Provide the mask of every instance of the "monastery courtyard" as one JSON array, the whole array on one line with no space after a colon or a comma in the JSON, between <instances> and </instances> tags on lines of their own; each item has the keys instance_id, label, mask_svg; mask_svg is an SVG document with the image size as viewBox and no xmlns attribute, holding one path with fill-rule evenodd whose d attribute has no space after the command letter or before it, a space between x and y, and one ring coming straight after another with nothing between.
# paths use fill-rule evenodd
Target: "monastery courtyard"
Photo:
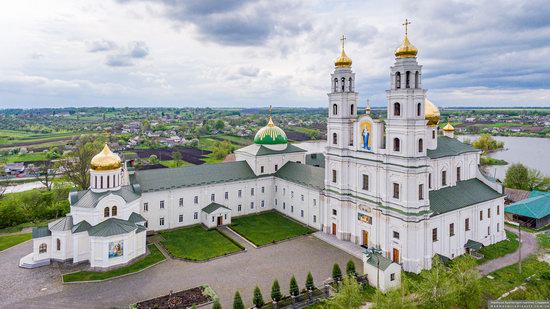
<instances>
[{"instance_id":1,"label":"monastery courtyard","mask_svg":"<svg viewBox=\"0 0 550 309\"><path fill-rule=\"evenodd\" d=\"M121 307L143 300L166 294L171 290L178 291L206 284L210 285L219 296L223 307L231 307L234 292L239 290L246 304L251 304L253 288L257 285L261 288L264 298L268 299L273 280L278 279L283 292L288 292L290 277L295 274L300 286L304 285L307 273L311 270L317 286L330 277L333 264L338 263L343 270L348 260L352 259L355 263L358 272L362 273L362 262L343 251L326 243L312 235L308 235L264 247L255 248L244 240L233 236L247 251L205 262L190 262L168 258L164 262L138 273L120 278L97 283L62 284L62 273L74 271L74 267L59 266L55 264L31 270L18 267L18 258L31 250L32 242L27 242L0 252L0 296L2 308L70 308L78 304L78 308L90 308Z\"/></svg>"}]
</instances>

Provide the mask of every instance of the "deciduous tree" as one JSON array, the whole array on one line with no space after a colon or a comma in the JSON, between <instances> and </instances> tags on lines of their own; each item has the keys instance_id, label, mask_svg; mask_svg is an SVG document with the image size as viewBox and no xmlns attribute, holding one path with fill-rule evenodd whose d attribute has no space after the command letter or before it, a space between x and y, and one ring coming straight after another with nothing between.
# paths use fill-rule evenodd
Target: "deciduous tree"
<instances>
[{"instance_id":1,"label":"deciduous tree","mask_svg":"<svg viewBox=\"0 0 550 309\"><path fill-rule=\"evenodd\" d=\"M83 136L70 154L60 161L64 174L78 189L87 189L90 184L90 179L89 172L91 160L101 149L101 142L94 140L95 136Z\"/></svg>"},{"instance_id":2,"label":"deciduous tree","mask_svg":"<svg viewBox=\"0 0 550 309\"><path fill-rule=\"evenodd\" d=\"M338 292L333 298L328 301L329 308L360 308L363 302L361 292L361 288L359 284L355 278L350 276L345 276L340 287Z\"/></svg>"}]
</instances>

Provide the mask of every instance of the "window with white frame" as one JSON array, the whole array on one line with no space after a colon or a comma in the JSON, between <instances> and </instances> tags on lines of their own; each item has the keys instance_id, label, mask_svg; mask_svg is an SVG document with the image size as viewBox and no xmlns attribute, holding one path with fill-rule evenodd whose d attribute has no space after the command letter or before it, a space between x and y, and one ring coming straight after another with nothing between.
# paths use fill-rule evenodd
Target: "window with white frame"
<instances>
[{"instance_id":1,"label":"window with white frame","mask_svg":"<svg viewBox=\"0 0 550 309\"><path fill-rule=\"evenodd\" d=\"M144 203L143 206L144 213L145 212L149 211L148 210L148 203Z\"/></svg>"},{"instance_id":2,"label":"window with white frame","mask_svg":"<svg viewBox=\"0 0 550 309\"><path fill-rule=\"evenodd\" d=\"M161 217L160 219L159 217L159 224L160 226L164 226L165 221L164 218L165 217Z\"/></svg>"},{"instance_id":3,"label":"window with white frame","mask_svg":"<svg viewBox=\"0 0 550 309\"><path fill-rule=\"evenodd\" d=\"M164 208L165 204L164 206L164 200L161 200L160 203L160 209L164 209L165 207Z\"/></svg>"},{"instance_id":4,"label":"window with white frame","mask_svg":"<svg viewBox=\"0 0 550 309\"><path fill-rule=\"evenodd\" d=\"M198 218L198 212L194 212L194 220L197 220Z\"/></svg>"},{"instance_id":5,"label":"window with white frame","mask_svg":"<svg viewBox=\"0 0 550 309\"><path fill-rule=\"evenodd\" d=\"M198 204L199 200L198 196L194 196L194 204Z\"/></svg>"},{"instance_id":6,"label":"window with white frame","mask_svg":"<svg viewBox=\"0 0 550 309\"><path fill-rule=\"evenodd\" d=\"M183 222L183 214L180 214L179 217L179 221L180 223Z\"/></svg>"},{"instance_id":7,"label":"window with white frame","mask_svg":"<svg viewBox=\"0 0 550 309\"><path fill-rule=\"evenodd\" d=\"M179 198L179 206L182 207L183 207L184 202L183 198Z\"/></svg>"}]
</instances>

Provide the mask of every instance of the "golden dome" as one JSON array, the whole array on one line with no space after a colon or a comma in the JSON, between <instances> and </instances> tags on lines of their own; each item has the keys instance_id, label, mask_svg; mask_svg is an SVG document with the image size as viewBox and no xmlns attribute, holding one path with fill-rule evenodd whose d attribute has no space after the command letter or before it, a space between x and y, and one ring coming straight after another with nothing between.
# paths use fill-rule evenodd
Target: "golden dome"
<instances>
[{"instance_id":1,"label":"golden dome","mask_svg":"<svg viewBox=\"0 0 550 309\"><path fill-rule=\"evenodd\" d=\"M396 58L414 58L416 57L418 52L417 48L412 45L408 39L409 38L406 34L405 37L401 46L396 49L395 54Z\"/></svg>"},{"instance_id":2,"label":"golden dome","mask_svg":"<svg viewBox=\"0 0 550 309\"><path fill-rule=\"evenodd\" d=\"M454 131L455 130L453 126L452 126L449 121L443 129L443 131L450 132Z\"/></svg>"},{"instance_id":3,"label":"golden dome","mask_svg":"<svg viewBox=\"0 0 550 309\"><path fill-rule=\"evenodd\" d=\"M425 99L425 119L428 120L427 125L430 126L437 126L440 121L440 112L437 106L430 101L426 98Z\"/></svg>"},{"instance_id":4,"label":"golden dome","mask_svg":"<svg viewBox=\"0 0 550 309\"><path fill-rule=\"evenodd\" d=\"M342 48L340 56L336 59L335 64L336 67L351 67L352 63L352 61L346 54L343 47Z\"/></svg>"},{"instance_id":5,"label":"golden dome","mask_svg":"<svg viewBox=\"0 0 550 309\"><path fill-rule=\"evenodd\" d=\"M91 169L95 171L106 171L118 169L122 166L122 162L119 156L111 151L106 143L103 150L92 158L91 163Z\"/></svg>"}]
</instances>

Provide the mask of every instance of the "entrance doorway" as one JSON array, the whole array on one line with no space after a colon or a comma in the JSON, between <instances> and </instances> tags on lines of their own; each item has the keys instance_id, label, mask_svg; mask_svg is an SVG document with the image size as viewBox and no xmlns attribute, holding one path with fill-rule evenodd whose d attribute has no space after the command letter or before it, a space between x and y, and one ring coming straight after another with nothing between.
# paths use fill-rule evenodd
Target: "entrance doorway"
<instances>
[{"instance_id":1,"label":"entrance doorway","mask_svg":"<svg viewBox=\"0 0 550 309\"><path fill-rule=\"evenodd\" d=\"M395 248L393 248L393 259L392 257L393 262L397 263L398 265L399 263L399 250Z\"/></svg>"},{"instance_id":2,"label":"entrance doorway","mask_svg":"<svg viewBox=\"0 0 550 309\"><path fill-rule=\"evenodd\" d=\"M366 247L368 247L368 232L369 231L363 230L362 235L363 233L363 238L362 245Z\"/></svg>"},{"instance_id":3,"label":"entrance doorway","mask_svg":"<svg viewBox=\"0 0 550 309\"><path fill-rule=\"evenodd\" d=\"M332 223L332 231L331 229L332 235L336 235L336 230L337 228L335 223Z\"/></svg>"},{"instance_id":4,"label":"entrance doorway","mask_svg":"<svg viewBox=\"0 0 550 309\"><path fill-rule=\"evenodd\" d=\"M217 219L217 224L218 226L223 225L223 218L222 216L218 216Z\"/></svg>"}]
</instances>

